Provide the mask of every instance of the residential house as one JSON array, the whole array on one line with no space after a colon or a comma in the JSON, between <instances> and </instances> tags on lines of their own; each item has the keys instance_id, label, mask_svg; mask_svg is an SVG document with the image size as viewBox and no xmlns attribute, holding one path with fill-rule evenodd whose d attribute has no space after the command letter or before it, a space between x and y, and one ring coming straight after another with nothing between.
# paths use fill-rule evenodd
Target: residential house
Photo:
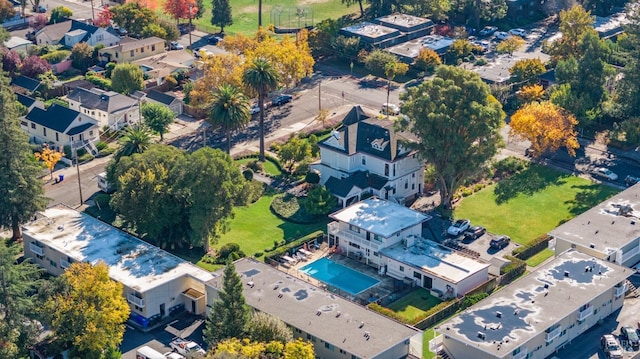
<instances>
[{"instance_id":1,"label":"residential house","mask_svg":"<svg viewBox=\"0 0 640 359\"><path fill-rule=\"evenodd\" d=\"M211 273L86 214L62 205L57 205L44 210L37 220L23 226L24 248L25 256L44 268L52 275L58 276L73 263L80 262L96 263L103 262L108 266L110 279L123 284L123 295L127 300L131 308L130 321L142 328L149 328L171 314L186 311L200 316L206 312L206 298L205 283L215 277Z\"/></svg>"},{"instance_id":2,"label":"residential house","mask_svg":"<svg viewBox=\"0 0 640 359\"><path fill-rule=\"evenodd\" d=\"M45 103L40 100L18 93L16 93L17 101L26 108L26 113L30 112L34 107L37 107L43 109L45 108Z\"/></svg>"},{"instance_id":3,"label":"residential house","mask_svg":"<svg viewBox=\"0 0 640 359\"><path fill-rule=\"evenodd\" d=\"M26 53L33 47L35 46L32 41L19 37L15 36L11 36L8 40L4 42L4 46L9 50Z\"/></svg>"},{"instance_id":4,"label":"residential house","mask_svg":"<svg viewBox=\"0 0 640 359\"><path fill-rule=\"evenodd\" d=\"M90 143L97 140L99 135L98 126L96 121L74 110L55 104L54 104L46 109L37 107L33 107L21 122L21 126L29 136L31 141L37 143L49 143L58 148L62 148L66 145L80 147L87 146L94 151L94 147Z\"/></svg>"},{"instance_id":5,"label":"residential house","mask_svg":"<svg viewBox=\"0 0 640 359\"><path fill-rule=\"evenodd\" d=\"M408 148L401 142L415 140L409 133L395 131L393 121L376 118L376 114L368 113L359 105L352 108L342 121L342 126L333 132L330 137L320 142L320 161L311 165L311 169L320 173L320 182L335 196L343 207L360 200L365 193L403 203L407 199L412 199L422 192L425 163L418 158L417 152Z\"/></svg>"},{"instance_id":6,"label":"residential house","mask_svg":"<svg viewBox=\"0 0 640 359\"><path fill-rule=\"evenodd\" d=\"M30 95L34 93L38 90L41 85L41 81L22 75L20 75L12 80L11 85L15 92L18 93L26 94Z\"/></svg>"},{"instance_id":7,"label":"residential house","mask_svg":"<svg viewBox=\"0 0 640 359\"><path fill-rule=\"evenodd\" d=\"M243 282L242 289L247 305L258 311L270 314L282 320L292 329L294 337L313 343L316 359L336 358L352 359L357 358L384 359L421 358L423 334L420 330L392 320L380 314L288 274L252 258L243 258L234 263L235 269ZM213 273L214 278L206 283L208 308L220 297L224 275L223 269Z\"/></svg>"},{"instance_id":8,"label":"residential house","mask_svg":"<svg viewBox=\"0 0 640 359\"><path fill-rule=\"evenodd\" d=\"M168 75L178 75L179 73L190 72L194 64L195 60L194 56L189 52L185 50L179 50L175 51L170 51L140 59L133 62L141 67L146 77L152 80L154 80L156 85L160 86Z\"/></svg>"},{"instance_id":9,"label":"residential house","mask_svg":"<svg viewBox=\"0 0 640 359\"><path fill-rule=\"evenodd\" d=\"M142 39L136 39L128 37L123 37L118 45L102 48L98 53L98 58L105 63L112 62L118 63L123 62L132 62L147 57L160 54L165 52L165 40L154 36Z\"/></svg>"},{"instance_id":10,"label":"residential house","mask_svg":"<svg viewBox=\"0 0 640 359\"><path fill-rule=\"evenodd\" d=\"M108 127L113 130L118 130L127 125L139 123L140 117L139 100L111 91L104 91L97 88L87 89L81 87L77 87L70 91L66 97L70 108L79 112L97 121L100 128Z\"/></svg>"},{"instance_id":11,"label":"residential house","mask_svg":"<svg viewBox=\"0 0 640 359\"><path fill-rule=\"evenodd\" d=\"M183 101L168 93L161 92L156 90L150 90L144 97L145 101L162 104L168 107L177 115L181 115L183 112L183 105L184 107Z\"/></svg>"},{"instance_id":12,"label":"residential house","mask_svg":"<svg viewBox=\"0 0 640 359\"><path fill-rule=\"evenodd\" d=\"M72 20L62 22L45 26L35 34L36 44L40 46L47 45L62 45L68 47L73 47L76 43L85 42L94 47L99 44L109 47L116 45L120 42L120 36L117 31L111 27L105 28L98 27L84 22Z\"/></svg>"},{"instance_id":13,"label":"residential house","mask_svg":"<svg viewBox=\"0 0 640 359\"><path fill-rule=\"evenodd\" d=\"M598 259L574 250L568 250L526 276L506 286L496 293L472 306L436 327L436 337L428 343L431 351L445 352L442 357L487 359L492 358L519 359L541 359L549 357L606 317L622 307L625 293L628 288L627 279L633 272L618 265Z\"/></svg>"},{"instance_id":14,"label":"residential house","mask_svg":"<svg viewBox=\"0 0 640 359\"><path fill-rule=\"evenodd\" d=\"M432 217L393 202L375 198L370 198L328 215L335 221L328 224L329 245L334 250L378 269L380 275L387 275L405 282L410 285L419 286L431 291L434 296L449 298L464 294L488 280L490 263L448 248L434 242L422 238L422 226Z\"/></svg>"},{"instance_id":15,"label":"residential house","mask_svg":"<svg viewBox=\"0 0 640 359\"><path fill-rule=\"evenodd\" d=\"M552 230L549 234L554 238L556 254L561 253L566 250L572 248L600 259L613 262L619 265L631 267L640 261L640 184L636 184L612 197Z\"/></svg>"}]
</instances>

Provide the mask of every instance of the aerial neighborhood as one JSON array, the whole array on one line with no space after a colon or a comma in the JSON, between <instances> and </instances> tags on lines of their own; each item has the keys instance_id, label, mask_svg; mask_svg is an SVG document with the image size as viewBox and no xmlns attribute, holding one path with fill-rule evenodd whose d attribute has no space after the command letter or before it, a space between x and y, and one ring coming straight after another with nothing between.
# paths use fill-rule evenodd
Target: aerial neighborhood
<instances>
[{"instance_id":1,"label":"aerial neighborhood","mask_svg":"<svg viewBox=\"0 0 640 359\"><path fill-rule=\"evenodd\" d=\"M15 359L315 359L531 359L640 358L640 88L640 4L636 0L576 1L474 0L354 1L145 0L141 1L0 0L0 239L0 358Z\"/></svg>"}]
</instances>

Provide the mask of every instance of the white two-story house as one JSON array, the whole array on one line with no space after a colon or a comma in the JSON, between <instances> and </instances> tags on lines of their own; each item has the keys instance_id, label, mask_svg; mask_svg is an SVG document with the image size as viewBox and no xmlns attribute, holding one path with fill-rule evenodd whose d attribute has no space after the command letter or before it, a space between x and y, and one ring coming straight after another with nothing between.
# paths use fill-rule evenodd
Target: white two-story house
<instances>
[{"instance_id":1,"label":"white two-story house","mask_svg":"<svg viewBox=\"0 0 640 359\"><path fill-rule=\"evenodd\" d=\"M71 20L45 26L35 34L36 44L40 46L47 45L62 45L71 48L76 44L81 42L85 42L94 47L99 44L109 47L116 45L120 42L120 36L116 30L111 27L105 28L99 27L75 20Z\"/></svg>"},{"instance_id":2,"label":"white two-story house","mask_svg":"<svg viewBox=\"0 0 640 359\"><path fill-rule=\"evenodd\" d=\"M67 96L67 100L70 108L96 120L101 128L106 126L113 130L119 130L125 126L138 123L140 119L139 100L111 91L104 91L96 88L88 89L77 87L70 92Z\"/></svg>"},{"instance_id":3,"label":"white two-story house","mask_svg":"<svg viewBox=\"0 0 640 359\"><path fill-rule=\"evenodd\" d=\"M61 149L66 145L80 147L88 146L93 150L90 144L98 140L99 136L98 127L96 121L74 110L55 104L54 104L46 109L38 107L33 107L21 122L21 127L29 136L31 142L38 143L47 143L51 144L53 148Z\"/></svg>"},{"instance_id":4,"label":"white two-story house","mask_svg":"<svg viewBox=\"0 0 640 359\"><path fill-rule=\"evenodd\" d=\"M372 113L368 113L360 106L356 106L343 118L342 126L332 133L330 137L319 143L321 158L319 162L312 164L311 169L320 173L320 184L325 185L330 192L338 198L340 204L345 207L360 200L363 194L367 193L403 204L406 200L414 197L422 192L424 177L424 162L419 159L417 153L403 145L401 140L409 141L413 140L408 133L395 132L392 121L378 118Z\"/></svg>"}]
</instances>

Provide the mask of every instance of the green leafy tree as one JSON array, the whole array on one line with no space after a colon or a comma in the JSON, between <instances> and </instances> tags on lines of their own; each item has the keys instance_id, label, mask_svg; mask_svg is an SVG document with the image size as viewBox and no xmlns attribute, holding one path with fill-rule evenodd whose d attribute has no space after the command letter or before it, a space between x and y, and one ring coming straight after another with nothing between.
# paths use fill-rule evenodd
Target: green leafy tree
<instances>
[{"instance_id":1,"label":"green leafy tree","mask_svg":"<svg viewBox=\"0 0 640 359\"><path fill-rule=\"evenodd\" d=\"M499 102L492 96L488 85L484 83L476 73L450 66L439 66L436 71L434 79L411 89L401 97L404 102L401 108L406 117L401 120L400 127L413 133L419 138L419 142L406 144L418 150L420 156L435 168L442 203L446 208L450 208L454 193L463 182L475 174L495 155L502 144L500 129L504 123L505 115Z\"/></svg>"},{"instance_id":2,"label":"green leafy tree","mask_svg":"<svg viewBox=\"0 0 640 359\"><path fill-rule=\"evenodd\" d=\"M143 89L144 85L144 78L142 69L138 65L130 63L120 63L122 64L117 64L112 73L111 79L112 81L112 87L113 91L125 94L129 94L137 90Z\"/></svg>"},{"instance_id":3,"label":"green leafy tree","mask_svg":"<svg viewBox=\"0 0 640 359\"><path fill-rule=\"evenodd\" d=\"M521 85L530 85L536 83L538 79L541 74L545 73L546 69L544 65L540 60L536 58L537 59L523 59L516 62L509 70L511 77L511 82Z\"/></svg>"},{"instance_id":4,"label":"green leafy tree","mask_svg":"<svg viewBox=\"0 0 640 359\"><path fill-rule=\"evenodd\" d=\"M233 338L243 338L245 333L245 327L249 320L249 308L246 304L243 294L242 282L232 262L228 262L224 269L223 288L218 294L219 299L215 301L207 318L203 336L206 342L212 347L223 340Z\"/></svg>"},{"instance_id":5,"label":"green leafy tree","mask_svg":"<svg viewBox=\"0 0 640 359\"><path fill-rule=\"evenodd\" d=\"M336 207L337 203L337 199L323 186L317 186L310 190L307 197L303 203L303 205L307 212L313 215L319 216L326 215L332 211Z\"/></svg>"},{"instance_id":6,"label":"green leafy tree","mask_svg":"<svg viewBox=\"0 0 640 359\"><path fill-rule=\"evenodd\" d=\"M496 50L500 53L506 53L511 56L513 53L521 48L526 44L525 40L520 37L516 36L512 36L500 42L496 47Z\"/></svg>"},{"instance_id":7,"label":"green leafy tree","mask_svg":"<svg viewBox=\"0 0 640 359\"><path fill-rule=\"evenodd\" d=\"M334 51L336 55L344 59L352 61L356 59L361 48L360 45L360 37L347 37L342 35L338 35L334 40L330 42L332 50Z\"/></svg>"},{"instance_id":8,"label":"green leafy tree","mask_svg":"<svg viewBox=\"0 0 640 359\"><path fill-rule=\"evenodd\" d=\"M232 13L232 9L229 3L229 0L213 0L211 24L215 26L219 26L221 30L219 32L224 33L224 27L229 26L233 24Z\"/></svg>"},{"instance_id":9,"label":"green leafy tree","mask_svg":"<svg viewBox=\"0 0 640 359\"><path fill-rule=\"evenodd\" d=\"M418 0L412 3L412 11L409 11L414 15L427 17L432 20L437 22L448 19L448 14L451 9L451 1L447 0Z\"/></svg>"},{"instance_id":10,"label":"green leafy tree","mask_svg":"<svg viewBox=\"0 0 640 359\"><path fill-rule=\"evenodd\" d=\"M268 60L261 58L256 58L244 71L242 77L243 84L258 94L258 105L260 110L259 117L259 127L260 149L259 155L262 162L265 162L265 145L264 140L265 136L264 129L264 101L267 95L272 91L276 89L279 83L279 76L275 68Z\"/></svg>"},{"instance_id":11,"label":"green leafy tree","mask_svg":"<svg viewBox=\"0 0 640 359\"><path fill-rule=\"evenodd\" d=\"M295 165L300 162L311 156L311 146L309 142L301 139L296 136L292 136L286 143L281 146L278 152L278 156L288 169L289 172L292 172Z\"/></svg>"},{"instance_id":12,"label":"green leafy tree","mask_svg":"<svg viewBox=\"0 0 640 359\"><path fill-rule=\"evenodd\" d=\"M388 52L379 49L375 49L367 55L364 62L366 68L374 74L378 76L385 76L386 68L389 63L395 63L399 62L398 58L394 55Z\"/></svg>"},{"instance_id":13,"label":"green leafy tree","mask_svg":"<svg viewBox=\"0 0 640 359\"><path fill-rule=\"evenodd\" d=\"M133 1L120 5L111 7L110 10L113 15L112 20L115 23L120 27L125 29L132 34L142 34L145 27L152 23L157 23L157 17L153 11L138 2Z\"/></svg>"},{"instance_id":14,"label":"green leafy tree","mask_svg":"<svg viewBox=\"0 0 640 359\"><path fill-rule=\"evenodd\" d=\"M142 153L148 148L151 143L151 135L148 128L145 126L136 125L134 126L130 126L125 129L124 134L118 141L119 143L119 147L115 154L115 158L117 162L122 156L130 156L137 153Z\"/></svg>"},{"instance_id":15,"label":"green leafy tree","mask_svg":"<svg viewBox=\"0 0 640 359\"><path fill-rule=\"evenodd\" d=\"M80 357L90 359L100 359L104 350L116 348L120 345L125 329L124 323L128 319L130 311L129 306L123 295L123 285L109 277L109 268L104 262L100 262L94 266L89 263L72 263L57 280L57 284L48 295L48 299L42 307L43 316L59 339L66 343L72 344L72 350Z\"/></svg>"},{"instance_id":16,"label":"green leafy tree","mask_svg":"<svg viewBox=\"0 0 640 359\"><path fill-rule=\"evenodd\" d=\"M161 142L163 139L163 134L167 133L169 124L173 122L176 116L174 112L168 107L162 104L156 103L151 103L147 102L147 103L142 104L141 111L146 126L155 133L160 135Z\"/></svg>"},{"instance_id":17,"label":"green leafy tree","mask_svg":"<svg viewBox=\"0 0 640 359\"><path fill-rule=\"evenodd\" d=\"M9 81L4 73L0 73L0 152L3 156L0 156L0 190L0 227L12 229L12 240L17 240L21 238L21 224L32 219L36 212L42 210L47 203L41 181L38 179L42 174L42 169L31 152L27 136L20 126L18 103L14 94L9 86Z\"/></svg>"},{"instance_id":18,"label":"green leafy tree","mask_svg":"<svg viewBox=\"0 0 640 359\"><path fill-rule=\"evenodd\" d=\"M22 251L19 244L12 244L0 238L0 317L4 319L0 320L0 338L3 338L0 347L0 357L7 358L16 358L27 357L29 347L36 342L34 325L24 325L30 323L38 305L37 299L34 294L41 283L40 277L41 271L38 266L27 260L21 262L15 261Z\"/></svg>"},{"instance_id":19,"label":"green leafy tree","mask_svg":"<svg viewBox=\"0 0 640 359\"><path fill-rule=\"evenodd\" d=\"M55 24L66 20L67 19L72 17L73 15L72 11L68 8L64 6L59 6L52 9L49 21L50 24Z\"/></svg>"},{"instance_id":20,"label":"green leafy tree","mask_svg":"<svg viewBox=\"0 0 640 359\"><path fill-rule=\"evenodd\" d=\"M159 38L166 39L167 35L167 33L165 29L157 23L152 23L148 25L142 30L142 36L146 37L150 37L154 36Z\"/></svg>"},{"instance_id":21,"label":"green leafy tree","mask_svg":"<svg viewBox=\"0 0 640 359\"><path fill-rule=\"evenodd\" d=\"M71 51L70 57L71 57L73 67L81 70L85 70L90 67L93 63L93 54L94 50L87 42L81 42L74 45Z\"/></svg>"},{"instance_id":22,"label":"green leafy tree","mask_svg":"<svg viewBox=\"0 0 640 359\"><path fill-rule=\"evenodd\" d=\"M246 334L251 341L258 342L265 342L278 341L285 344L293 340L293 334L291 329L279 318L263 312L254 312L245 329Z\"/></svg>"},{"instance_id":23,"label":"green leafy tree","mask_svg":"<svg viewBox=\"0 0 640 359\"><path fill-rule=\"evenodd\" d=\"M466 57L471 55L473 50L473 45L466 39L456 39L447 50L446 55L445 53L446 63L455 64L458 59L462 59Z\"/></svg>"},{"instance_id":24,"label":"green leafy tree","mask_svg":"<svg viewBox=\"0 0 640 359\"><path fill-rule=\"evenodd\" d=\"M170 21L159 19L154 23L164 30L165 35L161 38L169 42L172 41L178 40L181 36L178 28L176 24Z\"/></svg>"},{"instance_id":25,"label":"green leafy tree","mask_svg":"<svg viewBox=\"0 0 640 359\"><path fill-rule=\"evenodd\" d=\"M562 33L562 38L554 42L550 49L550 53L555 61L566 59L570 57L579 58L581 54L579 49L581 40L584 35L590 32L595 33L593 26L595 18L580 5L576 5L568 10L562 10L560 13L560 22L559 29Z\"/></svg>"},{"instance_id":26,"label":"green leafy tree","mask_svg":"<svg viewBox=\"0 0 640 359\"><path fill-rule=\"evenodd\" d=\"M239 88L235 86L226 84L218 87L214 93L213 102L208 120L214 128L219 127L225 133L227 141L227 153L231 152L231 136L232 132L244 128L251 118L249 110L249 101Z\"/></svg>"},{"instance_id":27,"label":"green leafy tree","mask_svg":"<svg viewBox=\"0 0 640 359\"><path fill-rule=\"evenodd\" d=\"M442 64L441 58L435 51L431 49L426 47L422 47L419 51L416 59L415 66L420 69L426 72L431 73L435 70L436 67Z\"/></svg>"}]
</instances>

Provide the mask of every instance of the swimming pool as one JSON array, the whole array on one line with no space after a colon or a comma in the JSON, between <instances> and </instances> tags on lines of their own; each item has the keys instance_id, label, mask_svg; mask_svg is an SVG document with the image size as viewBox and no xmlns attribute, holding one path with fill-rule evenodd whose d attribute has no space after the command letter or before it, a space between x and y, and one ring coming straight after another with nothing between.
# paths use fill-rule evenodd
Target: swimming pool
<instances>
[{"instance_id":1,"label":"swimming pool","mask_svg":"<svg viewBox=\"0 0 640 359\"><path fill-rule=\"evenodd\" d=\"M355 295L379 283L379 280L366 275L325 258L322 258L301 268L300 271L316 279L345 291L353 295Z\"/></svg>"}]
</instances>

